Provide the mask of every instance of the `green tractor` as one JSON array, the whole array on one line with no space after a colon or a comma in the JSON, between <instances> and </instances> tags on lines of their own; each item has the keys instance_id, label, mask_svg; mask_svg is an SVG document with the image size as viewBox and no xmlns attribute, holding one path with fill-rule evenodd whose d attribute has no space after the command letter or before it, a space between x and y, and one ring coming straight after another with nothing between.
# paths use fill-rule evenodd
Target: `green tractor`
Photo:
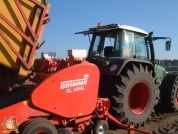
<instances>
[{"instance_id":1,"label":"green tractor","mask_svg":"<svg viewBox=\"0 0 178 134\"><path fill-rule=\"evenodd\" d=\"M100 83L98 95L100 97L106 97L110 99L111 103L111 108L109 112L124 124L133 124L136 126L144 125L146 121L150 119L151 114L155 112L155 106L159 104L160 105L164 106L164 109L172 112L174 111L178 111L178 74L166 74L166 70L160 66L158 61L155 60L154 44L152 43L156 40L161 39L165 39L165 47L168 52L171 46L171 38L167 37L152 37L153 32L148 33L142 29L130 26L124 25L112 24L101 26L99 23L98 26L93 28L89 28L89 30L76 33L77 34L81 34L88 35L90 43L90 47L88 52L87 61L96 64L100 70ZM90 35L92 35L91 41L90 39Z\"/></svg>"}]
</instances>

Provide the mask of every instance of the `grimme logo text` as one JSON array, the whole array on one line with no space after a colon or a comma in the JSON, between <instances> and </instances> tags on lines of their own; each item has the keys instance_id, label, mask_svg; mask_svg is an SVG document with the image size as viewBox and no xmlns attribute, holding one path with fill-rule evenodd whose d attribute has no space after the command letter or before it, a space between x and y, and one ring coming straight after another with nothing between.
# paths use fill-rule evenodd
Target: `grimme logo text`
<instances>
[{"instance_id":1,"label":"grimme logo text","mask_svg":"<svg viewBox=\"0 0 178 134\"><path fill-rule=\"evenodd\" d=\"M84 77L79 79L78 79L66 81L64 81L60 83L60 87L61 89L65 89L66 91L66 93L70 93L83 90L85 89L84 86L87 85L89 76L88 74L84 75Z\"/></svg>"}]
</instances>

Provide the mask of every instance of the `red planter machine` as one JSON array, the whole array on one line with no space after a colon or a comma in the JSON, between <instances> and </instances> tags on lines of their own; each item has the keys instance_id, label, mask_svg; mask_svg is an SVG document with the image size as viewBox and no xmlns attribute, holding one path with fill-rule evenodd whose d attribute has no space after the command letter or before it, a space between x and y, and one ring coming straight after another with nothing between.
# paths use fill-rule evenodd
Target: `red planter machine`
<instances>
[{"instance_id":1,"label":"red planter machine","mask_svg":"<svg viewBox=\"0 0 178 134\"><path fill-rule=\"evenodd\" d=\"M97 94L98 90L99 78L99 71L97 67L93 64L87 62L83 62L83 63L68 67L51 75L42 82L35 88L32 91L29 99L12 105L7 107L0 110L0 116L1 114L0 122L3 124L0 128L0 132L5 132L16 131L16 133L22 128L26 128L31 121L39 123L43 124L43 120L40 122L40 119L43 118L49 121L60 129L61 128L66 128L69 130L77 130L82 133L85 133L93 120L98 120L95 122L106 121L101 126L108 122L106 120L111 120L121 127L127 129L129 134L132 134L133 131L136 131L147 134L147 132L142 131L131 126L124 125L111 115L107 112L110 107L110 101L106 98L98 98ZM10 127L6 124L12 120L15 120L16 124L16 128L13 123ZM42 125L36 128L39 132L43 131L46 132L45 130L41 129ZM106 124L106 130L102 131L107 131L108 129Z\"/></svg>"}]
</instances>

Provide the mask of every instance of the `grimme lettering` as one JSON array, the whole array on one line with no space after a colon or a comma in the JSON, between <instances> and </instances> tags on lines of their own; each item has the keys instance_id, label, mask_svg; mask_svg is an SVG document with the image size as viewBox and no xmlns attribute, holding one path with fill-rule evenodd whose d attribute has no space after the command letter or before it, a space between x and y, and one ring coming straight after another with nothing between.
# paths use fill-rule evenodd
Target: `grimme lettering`
<instances>
[{"instance_id":1,"label":"grimme lettering","mask_svg":"<svg viewBox=\"0 0 178 134\"><path fill-rule=\"evenodd\" d=\"M87 84L87 79L89 78L83 78L85 79L81 79L68 81L65 83L66 82L61 82L60 88L63 89L74 87L78 86L82 86Z\"/></svg>"},{"instance_id":2,"label":"grimme lettering","mask_svg":"<svg viewBox=\"0 0 178 134\"><path fill-rule=\"evenodd\" d=\"M66 91L66 93L70 93L80 91L85 89L84 86L87 85L89 75L88 77L88 75L84 75L84 78L80 79L71 80L67 81L64 81L60 83L60 87L61 89L65 89Z\"/></svg>"},{"instance_id":3,"label":"grimme lettering","mask_svg":"<svg viewBox=\"0 0 178 134\"><path fill-rule=\"evenodd\" d=\"M71 93L72 92L71 89L66 89L66 93Z\"/></svg>"},{"instance_id":4,"label":"grimme lettering","mask_svg":"<svg viewBox=\"0 0 178 134\"><path fill-rule=\"evenodd\" d=\"M81 87L77 87L73 88L73 92L80 91L80 90L84 90L84 86L79 86Z\"/></svg>"}]
</instances>

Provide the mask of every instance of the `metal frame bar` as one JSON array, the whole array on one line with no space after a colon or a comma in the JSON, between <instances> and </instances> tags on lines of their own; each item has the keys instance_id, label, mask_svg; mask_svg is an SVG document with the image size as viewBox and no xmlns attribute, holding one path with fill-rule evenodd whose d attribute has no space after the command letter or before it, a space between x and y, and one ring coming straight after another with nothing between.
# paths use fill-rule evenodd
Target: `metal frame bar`
<instances>
[{"instance_id":1,"label":"metal frame bar","mask_svg":"<svg viewBox=\"0 0 178 134\"><path fill-rule=\"evenodd\" d=\"M33 0L30 0L34 2L43 8L43 11L41 15L41 20L39 22L39 27L36 34L38 36L40 34L41 28L43 24L46 13L47 9L48 8L37 1ZM32 48L32 51L29 59L31 59L34 54L35 50L36 49L38 44L37 43L33 44L36 46Z\"/></svg>"},{"instance_id":2,"label":"metal frame bar","mask_svg":"<svg viewBox=\"0 0 178 134\"><path fill-rule=\"evenodd\" d=\"M20 5L19 1L17 0L15 0L15 2L23 18L31 33L32 37L36 40L35 34L34 31L33 31L31 26L23 10Z\"/></svg>"},{"instance_id":3,"label":"metal frame bar","mask_svg":"<svg viewBox=\"0 0 178 134\"><path fill-rule=\"evenodd\" d=\"M26 63L22 56L18 53L14 47L7 38L1 29L0 30L0 34L5 41L9 46L11 49L15 54L21 61L27 69L30 69L28 63Z\"/></svg>"},{"instance_id":4,"label":"metal frame bar","mask_svg":"<svg viewBox=\"0 0 178 134\"><path fill-rule=\"evenodd\" d=\"M24 39L32 46L32 50L30 54L29 59L28 61L25 61L24 59L18 52L10 42L3 31L1 29L0 32L0 36L2 36L2 37L9 46L11 49L19 59L22 63L27 69L31 69L32 67L32 60L30 60L34 56L35 50L36 49L38 44L37 40L41 31L43 23L45 19L45 15L47 14L47 6L41 3L36 0L29 0L32 2L37 5L41 10L42 8L41 16L37 27L37 32L35 33L32 28L32 26L29 22L19 2L19 0L15 0L15 2L26 24L28 29L29 29L31 36L32 34L33 39L30 39L24 32L20 30L13 24L3 15L0 12L0 18L5 22L13 29Z\"/></svg>"}]
</instances>

